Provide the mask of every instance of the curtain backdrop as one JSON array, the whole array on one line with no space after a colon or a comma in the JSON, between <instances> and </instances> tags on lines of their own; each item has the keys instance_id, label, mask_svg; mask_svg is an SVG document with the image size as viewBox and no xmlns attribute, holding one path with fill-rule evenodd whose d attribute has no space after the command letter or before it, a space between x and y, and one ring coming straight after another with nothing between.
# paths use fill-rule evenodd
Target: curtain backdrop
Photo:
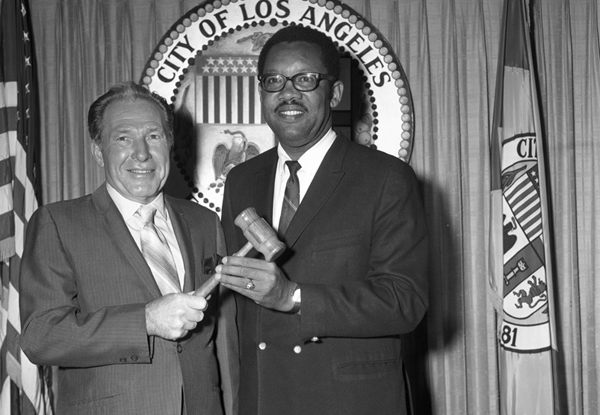
<instances>
[{"instance_id":1,"label":"curtain backdrop","mask_svg":"<svg viewBox=\"0 0 600 415\"><path fill-rule=\"evenodd\" d=\"M488 146L492 119L502 5L500 0L351 0L346 3L373 23L394 47L408 77L414 102L415 142L411 163L421 181L432 240L430 310L418 330L407 338L405 351L417 415L499 414L496 356L495 314L488 295L487 261L490 172ZM600 103L600 65L598 0L545 0L532 3L535 47L547 151L554 243L555 291L558 333L559 363L558 367L562 414L597 414L599 410L600 292L595 276L600 264L595 254L600 252L600 177L595 163L600 163ZM74 198L93 191L105 179L91 157L85 117L91 102L117 80L138 80L154 47L177 19L200 2L184 0L30 0L39 73L42 130L41 169L44 203Z\"/></svg>"}]
</instances>

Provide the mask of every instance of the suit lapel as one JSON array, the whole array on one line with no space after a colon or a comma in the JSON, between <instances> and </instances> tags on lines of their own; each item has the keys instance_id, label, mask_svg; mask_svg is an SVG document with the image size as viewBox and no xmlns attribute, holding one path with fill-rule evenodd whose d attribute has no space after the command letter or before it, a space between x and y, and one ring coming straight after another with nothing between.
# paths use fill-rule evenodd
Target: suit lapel
<instances>
[{"instance_id":1,"label":"suit lapel","mask_svg":"<svg viewBox=\"0 0 600 415\"><path fill-rule=\"evenodd\" d=\"M272 225L273 204L274 184L278 157L276 147L268 151L268 155L264 158L262 166L256 173L255 184L253 192L254 206L247 206L243 208L254 207L256 210L258 215L264 218L268 223Z\"/></svg>"},{"instance_id":2,"label":"suit lapel","mask_svg":"<svg viewBox=\"0 0 600 415\"><path fill-rule=\"evenodd\" d=\"M136 273L142 280L154 297L157 297L161 295L160 291L150 270L141 252L135 242L117 207L112 201L106 189L105 183L95 191L92 197L95 205L98 211L103 217L105 227L109 236L117 247L125 256Z\"/></svg>"},{"instance_id":3,"label":"suit lapel","mask_svg":"<svg viewBox=\"0 0 600 415\"><path fill-rule=\"evenodd\" d=\"M303 232L331 196L344 175L342 167L345 154L348 147L348 141L345 137L338 135L338 136L325 156L308 190L290 224L284 237L284 241L288 247L292 247Z\"/></svg>"},{"instance_id":4,"label":"suit lapel","mask_svg":"<svg viewBox=\"0 0 600 415\"><path fill-rule=\"evenodd\" d=\"M183 292L188 292L195 289L195 266L193 261L189 254L192 246L192 240L188 223L182 210L176 204L172 203L172 198L166 195L165 196L165 202L182 256L184 265L185 272Z\"/></svg>"}]
</instances>

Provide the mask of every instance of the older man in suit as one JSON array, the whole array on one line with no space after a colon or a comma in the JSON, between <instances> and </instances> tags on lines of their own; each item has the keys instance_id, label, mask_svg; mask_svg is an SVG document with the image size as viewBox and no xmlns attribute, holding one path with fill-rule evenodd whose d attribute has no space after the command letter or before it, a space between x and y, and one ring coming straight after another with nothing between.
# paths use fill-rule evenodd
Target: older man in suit
<instances>
[{"instance_id":1,"label":"older man in suit","mask_svg":"<svg viewBox=\"0 0 600 415\"><path fill-rule=\"evenodd\" d=\"M243 234L233 226L233 220L244 208L251 206L277 228L288 249L274 264L259 258L237 258L229 255L217 269L218 277L223 285L237 292L241 355L239 401L240 415L371 414L398 415L407 413L400 335L415 329L427 309L427 265L428 246L425 218L415 176L411 168L395 157L358 145L335 133L332 128L332 108L339 103L343 90L339 77L339 53L328 37L314 30L292 25L275 33L260 52L258 67L263 113L278 142L278 146L232 169L226 182L222 220L229 252L235 252L244 242Z\"/></svg>"},{"instance_id":2,"label":"older man in suit","mask_svg":"<svg viewBox=\"0 0 600 415\"><path fill-rule=\"evenodd\" d=\"M58 414L182 415L223 413L222 389L230 395L228 360L226 347L215 349L217 307L224 318L228 310L220 306L218 292L208 299L192 293L208 276L224 246L220 224L214 213L194 203L169 197L161 191L168 177L170 152L173 140L172 115L165 101L135 83L117 84L92 104L88 118L94 159L105 170L106 182L91 195L42 207L35 212L28 225L21 269L20 298L22 325L22 349L35 364L58 366Z\"/></svg>"}]
</instances>

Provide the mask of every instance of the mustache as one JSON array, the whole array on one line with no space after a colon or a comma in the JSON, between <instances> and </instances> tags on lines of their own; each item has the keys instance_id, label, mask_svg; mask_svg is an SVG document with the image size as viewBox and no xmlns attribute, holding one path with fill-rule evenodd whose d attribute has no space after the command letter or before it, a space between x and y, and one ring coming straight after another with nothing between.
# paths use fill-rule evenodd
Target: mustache
<instances>
[{"instance_id":1,"label":"mustache","mask_svg":"<svg viewBox=\"0 0 600 415\"><path fill-rule=\"evenodd\" d=\"M308 112L308 110L306 106L301 102L296 99L292 99L285 101L281 101L274 110L275 113L277 111L282 107L290 105L293 105L301 107L304 111Z\"/></svg>"}]
</instances>

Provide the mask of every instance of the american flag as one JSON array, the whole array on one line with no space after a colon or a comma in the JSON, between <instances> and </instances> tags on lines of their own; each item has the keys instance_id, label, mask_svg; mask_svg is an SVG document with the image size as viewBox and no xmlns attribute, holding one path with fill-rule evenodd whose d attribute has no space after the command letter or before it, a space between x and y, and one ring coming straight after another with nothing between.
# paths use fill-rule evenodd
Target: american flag
<instances>
[{"instance_id":1,"label":"american flag","mask_svg":"<svg viewBox=\"0 0 600 415\"><path fill-rule=\"evenodd\" d=\"M259 124L263 122L259 96L259 88L256 74L257 56L249 55L238 56L226 55L217 56L211 55L200 55L196 60L196 123L233 124Z\"/></svg>"},{"instance_id":2,"label":"american flag","mask_svg":"<svg viewBox=\"0 0 600 415\"><path fill-rule=\"evenodd\" d=\"M30 362L20 349L20 323L18 281L25 226L29 218L38 205L36 191L38 182L35 177L36 144L39 139L39 122L37 88L29 14L28 0L2 0L0 12L0 210L0 251L2 284L0 314L0 415L24 414L52 414L52 408L48 383L50 368L37 367Z\"/></svg>"}]
</instances>

